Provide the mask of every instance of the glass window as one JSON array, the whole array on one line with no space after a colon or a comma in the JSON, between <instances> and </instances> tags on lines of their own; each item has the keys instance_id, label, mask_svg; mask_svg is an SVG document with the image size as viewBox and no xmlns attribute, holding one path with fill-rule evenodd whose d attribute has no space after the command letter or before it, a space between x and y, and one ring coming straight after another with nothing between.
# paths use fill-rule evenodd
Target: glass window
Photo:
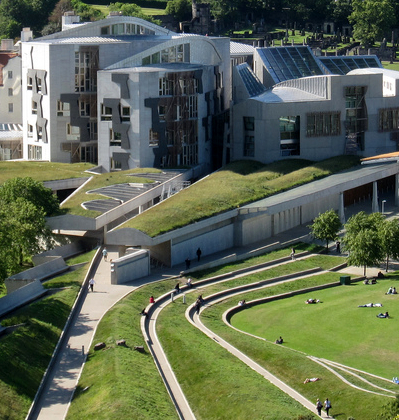
<instances>
[{"instance_id":1,"label":"glass window","mask_svg":"<svg viewBox=\"0 0 399 420\"><path fill-rule=\"evenodd\" d=\"M38 106L37 102L36 102L32 100L32 114L37 114L37 106Z\"/></svg>"},{"instance_id":2,"label":"glass window","mask_svg":"<svg viewBox=\"0 0 399 420\"><path fill-rule=\"evenodd\" d=\"M13 88L8 88L8 96L13 96Z\"/></svg>"},{"instance_id":3,"label":"glass window","mask_svg":"<svg viewBox=\"0 0 399 420\"><path fill-rule=\"evenodd\" d=\"M254 131L254 117L244 117L244 130L247 131Z\"/></svg>"},{"instance_id":4,"label":"glass window","mask_svg":"<svg viewBox=\"0 0 399 420\"><path fill-rule=\"evenodd\" d=\"M104 106L104 104L101 104L101 121L111 121L112 119L112 108L110 107Z\"/></svg>"},{"instance_id":5,"label":"glass window","mask_svg":"<svg viewBox=\"0 0 399 420\"><path fill-rule=\"evenodd\" d=\"M12 79L13 77L13 72L12 71L8 71L8 79Z\"/></svg>"},{"instance_id":6,"label":"glass window","mask_svg":"<svg viewBox=\"0 0 399 420\"><path fill-rule=\"evenodd\" d=\"M9 103L8 106L8 111L9 113L13 113L13 103Z\"/></svg>"},{"instance_id":7,"label":"glass window","mask_svg":"<svg viewBox=\"0 0 399 420\"><path fill-rule=\"evenodd\" d=\"M121 144L122 136L120 132L117 132L112 129L112 128L109 130L109 134L110 146L120 146Z\"/></svg>"},{"instance_id":8,"label":"glass window","mask_svg":"<svg viewBox=\"0 0 399 420\"><path fill-rule=\"evenodd\" d=\"M124 122L130 122L130 107L128 106L121 106L121 113L120 111L121 117L121 121Z\"/></svg>"},{"instance_id":9,"label":"glass window","mask_svg":"<svg viewBox=\"0 0 399 420\"><path fill-rule=\"evenodd\" d=\"M158 147L159 145L159 133L150 129L149 134L149 146L152 147Z\"/></svg>"}]
</instances>

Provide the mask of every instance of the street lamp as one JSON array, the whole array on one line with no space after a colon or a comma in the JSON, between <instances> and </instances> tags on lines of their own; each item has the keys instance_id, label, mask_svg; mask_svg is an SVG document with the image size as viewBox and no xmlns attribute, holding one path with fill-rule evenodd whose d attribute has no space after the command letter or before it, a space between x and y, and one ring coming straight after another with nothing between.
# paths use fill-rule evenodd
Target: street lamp
<instances>
[{"instance_id":1,"label":"street lamp","mask_svg":"<svg viewBox=\"0 0 399 420\"><path fill-rule=\"evenodd\" d=\"M387 200L382 200L382 215L384 215L384 209L386 201Z\"/></svg>"}]
</instances>

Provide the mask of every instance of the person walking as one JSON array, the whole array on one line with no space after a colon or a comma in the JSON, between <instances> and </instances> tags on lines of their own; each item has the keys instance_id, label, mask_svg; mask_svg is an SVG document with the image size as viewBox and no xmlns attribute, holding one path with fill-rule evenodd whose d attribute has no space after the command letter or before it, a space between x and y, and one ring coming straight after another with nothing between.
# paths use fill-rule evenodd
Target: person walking
<instances>
[{"instance_id":1,"label":"person walking","mask_svg":"<svg viewBox=\"0 0 399 420\"><path fill-rule=\"evenodd\" d=\"M295 249L293 248L291 248L291 252L290 256L291 254L291 259L294 260L295 260Z\"/></svg>"},{"instance_id":2,"label":"person walking","mask_svg":"<svg viewBox=\"0 0 399 420\"><path fill-rule=\"evenodd\" d=\"M92 277L89 281L89 288L91 291L92 293L94 290L94 286L95 282L93 278Z\"/></svg>"},{"instance_id":3,"label":"person walking","mask_svg":"<svg viewBox=\"0 0 399 420\"><path fill-rule=\"evenodd\" d=\"M324 403L324 407L328 417L329 417L329 410L332 408L330 400L327 397Z\"/></svg>"},{"instance_id":4,"label":"person walking","mask_svg":"<svg viewBox=\"0 0 399 420\"><path fill-rule=\"evenodd\" d=\"M202 254L202 252L200 248L198 248L196 252L198 262L199 262Z\"/></svg>"},{"instance_id":5,"label":"person walking","mask_svg":"<svg viewBox=\"0 0 399 420\"><path fill-rule=\"evenodd\" d=\"M107 248L106 250L105 246L102 252L102 256L103 254L104 261L107 261L107 257L108 253Z\"/></svg>"},{"instance_id":6,"label":"person walking","mask_svg":"<svg viewBox=\"0 0 399 420\"><path fill-rule=\"evenodd\" d=\"M189 257L187 257L185 261L186 266L186 270L190 269L190 266L191 262Z\"/></svg>"},{"instance_id":7,"label":"person walking","mask_svg":"<svg viewBox=\"0 0 399 420\"><path fill-rule=\"evenodd\" d=\"M316 405L316 409L317 411L319 416L321 416L321 412L323 405L320 401L318 397L317 399Z\"/></svg>"}]
</instances>

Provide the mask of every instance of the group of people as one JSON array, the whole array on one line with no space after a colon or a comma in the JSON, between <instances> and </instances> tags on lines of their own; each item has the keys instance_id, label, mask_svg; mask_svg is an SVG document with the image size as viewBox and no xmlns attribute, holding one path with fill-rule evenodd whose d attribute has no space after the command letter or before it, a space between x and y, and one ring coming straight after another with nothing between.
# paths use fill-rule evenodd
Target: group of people
<instances>
[{"instance_id":1,"label":"group of people","mask_svg":"<svg viewBox=\"0 0 399 420\"><path fill-rule=\"evenodd\" d=\"M310 298L306 300L305 303L308 304L313 304L321 302L319 301L321 300L317 299Z\"/></svg>"},{"instance_id":2,"label":"group of people","mask_svg":"<svg viewBox=\"0 0 399 420\"><path fill-rule=\"evenodd\" d=\"M202 295L203 294L199 295L196 301L195 306L195 310L198 315L200 310L200 309L204 302L204 300L202 296Z\"/></svg>"},{"instance_id":3,"label":"group of people","mask_svg":"<svg viewBox=\"0 0 399 420\"><path fill-rule=\"evenodd\" d=\"M386 294L397 294L396 287L389 287L389 288Z\"/></svg>"},{"instance_id":4,"label":"group of people","mask_svg":"<svg viewBox=\"0 0 399 420\"><path fill-rule=\"evenodd\" d=\"M201 248L199 247L196 252L197 257L197 261L199 262L201 258L202 252ZM191 261L189 257L187 257L185 261L186 269L186 270L190 269L191 263Z\"/></svg>"},{"instance_id":5,"label":"group of people","mask_svg":"<svg viewBox=\"0 0 399 420\"><path fill-rule=\"evenodd\" d=\"M332 407L331 404L330 400L327 397L326 400L324 402L324 408L326 412L327 416L329 416L329 412ZM323 405L319 399L317 399L316 405L316 409L318 413L319 416L321 416L321 411L323 407ZM318 378L313 378L316 379L320 379Z\"/></svg>"}]
</instances>

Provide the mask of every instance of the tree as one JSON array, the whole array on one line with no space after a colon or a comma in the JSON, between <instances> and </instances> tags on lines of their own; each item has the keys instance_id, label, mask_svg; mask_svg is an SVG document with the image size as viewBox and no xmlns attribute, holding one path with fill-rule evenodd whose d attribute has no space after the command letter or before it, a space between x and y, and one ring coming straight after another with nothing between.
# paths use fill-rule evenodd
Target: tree
<instances>
[{"instance_id":1,"label":"tree","mask_svg":"<svg viewBox=\"0 0 399 420\"><path fill-rule=\"evenodd\" d=\"M381 245L386 259L386 271L388 271L389 261L390 258L399 258L399 219L394 219L392 220L386 220L379 226L380 240Z\"/></svg>"},{"instance_id":2,"label":"tree","mask_svg":"<svg viewBox=\"0 0 399 420\"><path fill-rule=\"evenodd\" d=\"M31 178L16 178L6 181L0 188L0 278L3 279L20 270L20 266L33 255L50 248L54 247L55 243L51 230L47 227L45 217L57 214L59 210L58 200L51 190Z\"/></svg>"},{"instance_id":3,"label":"tree","mask_svg":"<svg viewBox=\"0 0 399 420\"><path fill-rule=\"evenodd\" d=\"M364 212L359 212L359 213L351 217L345 225L346 233L343 240L345 249L349 252L348 264L364 267L364 275L366 275L366 267L380 263L384 258L384 252L380 242L381 235L378 228L384 223L384 218L381 213L375 213L368 215Z\"/></svg>"},{"instance_id":4,"label":"tree","mask_svg":"<svg viewBox=\"0 0 399 420\"><path fill-rule=\"evenodd\" d=\"M9 204L15 202L18 198L22 198L31 203L36 207L44 212L44 216L53 216L59 212L59 204L58 199L51 189L47 188L41 182L36 181L29 177L20 178L13 178L6 181L0 186L0 197L4 203Z\"/></svg>"},{"instance_id":5,"label":"tree","mask_svg":"<svg viewBox=\"0 0 399 420\"><path fill-rule=\"evenodd\" d=\"M373 45L376 40L381 40L387 32L391 30L396 23L395 12L393 5L393 0L353 0L352 5L353 10L348 19L354 28L353 36L361 41L362 44L367 47Z\"/></svg>"},{"instance_id":6,"label":"tree","mask_svg":"<svg viewBox=\"0 0 399 420\"><path fill-rule=\"evenodd\" d=\"M116 3L110 3L109 8L110 11L120 11L126 16L132 16L140 18L151 22L160 25L160 21L152 18L152 17L147 15L142 11L141 7L135 4L131 3L122 3L118 2Z\"/></svg>"},{"instance_id":7,"label":"tree","mask_svg":"<svg viewBox=\"0 0 399 420\"><path fill-rule=\"evenodd\" d=\"M192 4L190 0L170 0L167 4L166 10L166 14L173 16L173 18L180 22L190 20L192 17Z\"/></svg>"},{"instance_id":8,"label":"tree","mask_svg":"<svg viewBox=\"0 0 399 420\"><path fill-rule=\"evenodd\" d=\"M326 242L326 248L328 253L328 246L329 242L334 240L338 238L338 233L342 226L338 215L335 211L331 209L321 214L313 220L313 224L308 226L311 230L311 235L315 238Z\"/></svg>"}]
</instances>

